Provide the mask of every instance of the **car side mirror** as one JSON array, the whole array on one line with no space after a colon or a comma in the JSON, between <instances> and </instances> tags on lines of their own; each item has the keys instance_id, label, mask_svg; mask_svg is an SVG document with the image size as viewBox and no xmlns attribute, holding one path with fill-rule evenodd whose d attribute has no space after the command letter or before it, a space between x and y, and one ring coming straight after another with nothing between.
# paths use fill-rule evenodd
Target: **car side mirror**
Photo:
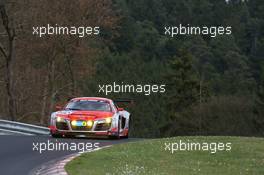
<instances>
[{"instance_id":1,"label":"car side mirror","mask_svg":"<svg viewBox=\"0 0 264 175\"><path fill-rule=\"evenodd\" d=\"M57 111L62 110L64 108L61 106L57 105L55 108Z\"/></svg>"},{"instance_id":2,"label":"car side mirror","mask_svg":"<svg viewBox=\"0 0 264 175\"><path fill-rule=\"evenodd\" d=\"M124 111L124 108L117 108L118 111Z\"/></svg>"}]
</instances>

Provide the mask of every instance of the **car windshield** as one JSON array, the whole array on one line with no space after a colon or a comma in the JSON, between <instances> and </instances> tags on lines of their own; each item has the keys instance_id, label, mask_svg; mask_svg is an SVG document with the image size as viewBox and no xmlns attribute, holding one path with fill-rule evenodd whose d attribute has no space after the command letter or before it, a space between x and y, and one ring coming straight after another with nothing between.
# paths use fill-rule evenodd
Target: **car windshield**
<instances>
[{"instance_id":1,"label":"car windshield","mask_svg":"<svg viewBox=\"0 0 264 175\"><path fill-rule=\"evenodd\" d=\"M111 111L111 107L110 107L109 103L103 101L99 101L83 100L79 100L77 101L73 101L69 102L65 108L66 109L71 110L75 110L92 111L106 111L110 112Z\"/></svg>"}]
</instances>

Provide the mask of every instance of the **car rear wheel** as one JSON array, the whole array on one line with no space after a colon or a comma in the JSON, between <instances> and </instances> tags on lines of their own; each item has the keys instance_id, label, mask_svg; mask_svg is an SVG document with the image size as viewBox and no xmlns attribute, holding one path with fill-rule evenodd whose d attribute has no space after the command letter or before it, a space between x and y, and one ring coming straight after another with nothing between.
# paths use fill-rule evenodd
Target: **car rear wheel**
<instances>
[{"instance_id":1,"label":"car rear wheel","mask_svg":"<svg viewBox=\"0 0 264 175\"><path fill-rule=\"evenodd\" d=\"M126 138L126 140L129 136L129 134L131 123L131 119L129 119L128 124L128 129L127 134L122 138Z\"/></svg>"},{"instance_id":2,"label":"car rear wheel","mask_svg":"<svg viewBox=\"0 0 264 175\"><path fill-rule=\"evenodd\" d=\"M128 139L129 135L127 132L126 136L125 136L122 138Z\"/></svg>"}]
</instances>

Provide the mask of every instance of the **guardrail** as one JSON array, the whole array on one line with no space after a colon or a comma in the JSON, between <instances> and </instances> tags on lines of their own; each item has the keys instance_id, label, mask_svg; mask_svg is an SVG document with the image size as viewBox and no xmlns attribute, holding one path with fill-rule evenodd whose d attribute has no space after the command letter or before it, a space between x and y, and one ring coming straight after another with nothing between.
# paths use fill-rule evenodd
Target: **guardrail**
<instances>
[{"instance_id":1,"label":"guardrail","mask_svg":"<svg viewBox=\"0 0 264 175\"><path fill-rule=\"evenodd\" d=\"M49 128L45 127L39 126L23 123L11 121L5 120L0 120L0 132L12 134L29 135L48 135L49 133Z\"/></svg>"}]
</instances>

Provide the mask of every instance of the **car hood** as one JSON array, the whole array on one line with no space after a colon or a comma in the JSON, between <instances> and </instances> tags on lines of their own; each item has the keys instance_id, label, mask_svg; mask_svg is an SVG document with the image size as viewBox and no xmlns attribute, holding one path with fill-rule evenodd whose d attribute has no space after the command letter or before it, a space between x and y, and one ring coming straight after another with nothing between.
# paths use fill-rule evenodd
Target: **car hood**
<instances>
[{"instance_id":1,"label":"car hood","mask_svg":"<svg viewBox=\"0 0 264 175\"><path fill-rule=\"evenodd\" d=\"M92 120L101 119L109 117L111 117L115 114L113 112L97 111L70 111L66 110L68 111L61 111L57 112L57 116L58 115L62 116L71 120Z\"/></svg>"}]
</instances>

